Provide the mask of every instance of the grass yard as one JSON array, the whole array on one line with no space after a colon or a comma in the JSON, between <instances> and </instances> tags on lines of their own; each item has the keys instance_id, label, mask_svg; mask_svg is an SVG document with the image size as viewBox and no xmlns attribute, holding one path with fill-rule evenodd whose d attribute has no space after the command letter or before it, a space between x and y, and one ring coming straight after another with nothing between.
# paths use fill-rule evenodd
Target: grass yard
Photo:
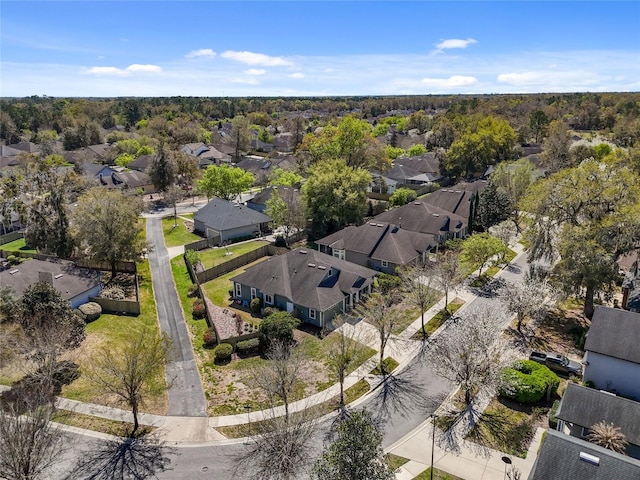
<instances>
[{"instance_id":1,"label":"grass yard","mask_svg":"<svg viewBox=\"0 0 640 480\"><path fill-rule=\"evenodd\" d=\"M433 480L465 480L461 478L448 473L438 469L434 467L433 471ZM413 479L415 480L431 480L431 470L433 467L430 467L425 471L420 474Z\"/></svg>"},{"instance_id":2,"label":"grass yard","mask_svg":"<svg viewBox=\"0 0 640 480\"><path fill-rule=\"evenodd\" d=\"M227 248L218 247L205 250L198 252L201 264L203 265L204 270L223 263L231 258L235 257L257 249L262 246L266 245L270 242L259 240L256 240L232 245ZM227 251L233 255L226 255Z\"/></svg>"},{"instance_id":3,"label":"grass yard","mask_svg":"<svg viewBox=\"0 0 640 480\"><path fill-rule=\"evenodd\" d=\"M392 372L400 364L396 360L391 357L386 357L383 362L384 373L388 374ZM381 369L379 364L370 372L373 375L383 375L383 371Z\"/></svg>"},{"instance_id":4,"label":"grass yard","mask_svg":"<svg viewBox=\"0 0 640 480\"><path fill-rule=\"evenodd\" d=\"M369 392L370 386L368 382L363 378L350 387L346 389L344 393L345 399L345 403L348 404L354 401Z\"/></svg>"},{"instance_id":5,"label":"grass yard","mask_svg":"<svg viewBox=\"0 0 640 480\"><path fill-rule=\"evenodd\" d=\"M53 422L112 435L124 437L128 436L133 428L133 423L123 422L79 413L66 410L57 410L52 419ZM155 427L147 426L141 424L136 435L149 433L156 429Z\"/></svg>"},{"instance_id":6,"label":"grass yard","mask_svg":"<svg viewBox=\"0 0 640 480\"><path fill-rule=\"evenodd\" d=\"M151 274L148 261L138 263L139 288L141 307L141 313L138 317L104 314L97 320L87 325L86 330L87 338L79 348L69 355L82 367L90 362L92 352L103 343L116 345L130 336L133 329L140 328L148 328L151 332L159 334L159 328L151 279ZM104 393L91 384L85 377L81 376L77 380L63 388L62 393L64 397L85 402L94 403L111 404L112 399L105 397ZM143 408L143 412L158 414L166 414L168 402L165 386L165 372L163 367L161 373L153 381L150 393L146 398L146 404Z\"/></svg>"},{"instance_id":7,"label":"grass yard","mask_svg":"<svg viewBox=\"0 0 640 480\"><path fill-rule=\"evenodd\" d=\"M391 334L398 335L404 331L408 327L418 318L420 317L420 309L417 307L408 307L401 305L396 306L400 311L400 317L398 321L394 326ZM429 309L436 302L433 302L426 307L425 311Z\"/></svg>"},{"instance_id":8,"label":"grass yard","mask_svg":"<svg viewBox=\"0 0 640 480\"><path fill-rule=\"evenodd\" d=\"M166 247L169 247L185 245L202 239L203 238L191 232L187 231L185 224L185 220L180 218L177 219L177 227L174 229L174 221L173 217L162 219L162 224L164 239Z\"/></svg>"},{"instance_id":9,"label":"grass yard","mask_svg":"<svg viewBox=\"0 0 640 480\"><path fill-rule=\"evenodd\" d=\"M24 238L20 238L14 241L1 245L0 244L0 249L3 250L13 252L17 251L29 253L37 253L35 249L31 249L26 247L26 243Z\"/></svg>"},{"instance_id":10,"label":"grass yard","mask_svg":"<svg viewBox=\"0 0 640 480\"><path fill-rule=\"evenodd\" d=\"M410 461L409 460L409 459L396 455L389 453L384 456L386 462L394 471L401 467L403 465Z\"/></svg>"},{"instance_id":11,"label":"grass yard","mask_svg":"<svg viewBox=\"0 0 640 480\"><path fill-rule=\"evenodd\" d=\"M477 423L465 438L471 441L502 452L522 458L526 458L527 452L538 424L546 426L546 421L543 422L544 415L549 409L545 407L534 407L518 404L498 398L494 398L485 410Z\"/></svg>"}]
</instances>

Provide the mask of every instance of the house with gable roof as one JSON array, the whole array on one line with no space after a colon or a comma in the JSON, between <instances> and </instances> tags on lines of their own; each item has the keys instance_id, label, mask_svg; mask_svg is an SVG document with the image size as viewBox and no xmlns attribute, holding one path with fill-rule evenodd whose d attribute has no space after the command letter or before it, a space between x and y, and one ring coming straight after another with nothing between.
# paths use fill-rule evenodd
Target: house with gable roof
<instances>
[{"instance_id":1,"label":"house with gable roof","mask_svg":"<svg viewBox=\"0 0 640 480\"><path fill-rule=\"evenodd\" d=\"M194 220L194 230L208 238L213 238L215 243L221 243L238 238L256 236L268 231L271 220L269 216L243 205L216 198L214 198L195 213Z\"/></svg>"},{"instance_id":2,"label":"house with gable roof","mask_svg":"<svg viewBox=\"0 0 640 480\"><path fill-rule=\"evenodd\" d=\"M386 273L394 273L396 268L412 264L418 261L426 261L427 253L438 244L433 235L404 229L397 225L385 222L379 222L374 219L360 226L349 226L317 241L320 252L355 263L362 266Z\"/></svg>"},{"instance_id":3,"label":"house with gable roof","mask_svg":"<svg viewBox=\"0 0 640 480\"><path fill-rule=\"evenodd\" d=\"M596 388L615 393L629 398L640 399L640 314L619 309L601 306L596 306L584 347L586 353L583 360L584 367L583 378L585 382L592 382Z\"/></svg>"},{"instance_id":4,"label":"house with gable roof","mask_svg":"<svg viewBox=\"0 0 640 480\"><path fill-rule=\"evenodd\" d=\"M328 325L337 315L347 312L365 296L371 292L375 277L379 272L313 250L298 248L283 255L273 256L262 262L249 268L244 272L232 278L234 299L248 305L253 298L261 298L264 307L272 306L289 312L302 321L322 328Z\"/></svg>"}]
</instances>

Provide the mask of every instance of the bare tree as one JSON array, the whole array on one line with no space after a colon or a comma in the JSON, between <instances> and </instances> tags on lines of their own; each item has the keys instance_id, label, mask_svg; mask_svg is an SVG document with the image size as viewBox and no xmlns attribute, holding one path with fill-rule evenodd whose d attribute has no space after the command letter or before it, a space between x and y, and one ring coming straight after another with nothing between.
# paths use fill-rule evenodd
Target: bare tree
<instances>
[{"instance_id":1,"label":"bare tree","mask_svg":"<svg viewBox=\"0 0 640 480\"><path fill-rule=\"evenodd\" d=\"M335 339L329 348L327 366L332 376L339 382L340 388L340 407L343 408L345 404L344 393L344 382L350 368L354 363L356 359L358 344L357 340L353 338L344 326L344 321L340 316L334 320L334 324L339 327L330 335Z\"/></svg>"},{"instance_id":2,"label":"bare tree","mask_svg":"<svg viewBox=\"0 0 640 480\"><path fill-rule=\"evenodd\" d=\"M587 438L590 442L602 447L624 454L628 443L626 436L621 432L619 427L613 426L615 424L602 421L593 425Z\"/></svg>"},{"instance_id":3,"label":"bare tree","mask_svg":"<svg viewBox=\"0 0 640 480\"><path fill-rule=\"evenodd\" d=\"M238 457L238 468L241 472L240 478L248 478L256 480L292 480L306 476L311 466L311 462L319 447L311 441L315 430L315 422L310 411L305 409L292 415L288 418L273 416L257 424L244 453Z\"/></svg>"},{"instance_id":4,"label":"bare tree","mask_svg":"<svg viewBox=\"0 0 640 480\"><path fill-rule=\"evenodd\" d=\"M427 339L427 334L425 326L424 313L437 300L439 293L432 285L434 273L430 264L420 262L415 265L400 271L402 288L410 305L419 309L421 316L421 327L423 339Z\"/></svg>"},{"instance_id":5,"label":"bare tree","mask_svg":"<svg viewBox=\"0 0 640 480\"><path fill-rule=\"evenodd\" d=\"M517 232L516 226L513 221L509 220L505 220L489 228L490 234L501 240L504 244L508 246L510 244Z\"/></svg>"},{"instance_id":6,"label":"bare tree","mask_svg":"<svg viewBox=\"0 0 640 480\"><path fill-rule=\"evenodd\" d=\"M55 407L49 400L49 389L31 389L28 394L20 395L10 399L5 395L0 399L0 478L23 480L35 480L41 478L49 478L45 474L59 459L64 450L64 442L59 432L55 430L50 421L55 411Z\"/></svg>"},{"instance_id":7,"label":"bare tree","mask_svg":"<svg viewBox=\"0 0 640 480\"><path fill-rule=\"evenodd\" d=\"M519 333L526 318L535 318L545 314L555 301L555 296L549 284L543 279L536 279L528 274L522 282L511 283L507 283L498 290L498 297L507 310L511 313L516 315L517 319L517 329Z\"/></svg>"},{"instance_id":8,"label":"bare tree","mask_svg":"<svg viewBox=\"0 0 640 480\"><path fill-rule=\"evenodd\" d=\"M385 349L394 328L399 323L399 314L393 307L393 298L386 298L377 291L368 296L366 300L355 308L356 314L362 317L375 328L378 334L379 344L379 363L382 374L385 375L384 358Z\"/></svg>"},{"instance_id":9,"label":"bare tree","mask_svg":"<svg viewBox=\"0 0 640 480\"><path fill-rule=\"evenodd\" d=\"M463 273L459 261L457 252L456 252L450 250L445 252L438 258L436 263L433 268L434 270L434 280L438 288L444 292L445 296L445 309L448 313L448 303L449 292L460 284L463 278Z\"/></svg>"},{"instance_id":10,"label":"bare tree","mask_svg":"<svg viewBox=\"0 0 640 480\"><path fill-rule=\"evenodd\" d=\"M433 365L437 373L443 377L460 385L466 406L471 405L474 397L481 388L498 386L501 378L501 372L507 362L505 344L499 334L501 328L495 318L495 313L486 308L480 308L465 318L453 324L445 335L439 337L432 347Z\"/></svg>"},{"instance_id":11,"label":"bare tree","mask_svg":"<svg viewBox=\"0 0 640 480\"><path fill-rule=\"evenodd\" d=\"M185 195L184 190L179 185L175 184L170 184L166 189L164 193L164 198L165 202L173 208L173 212L174 224L173 229L177 228L177 204L184 199Z\"/></svg>"},{"instance_id":12,"label":"bare tree","mask_svg":"<svg viewBox=\"0 0 640 480\"><path fill-rule=\"evenodd\" d=\"M94 384L117 397L131 408L134 420L134 426L130 436L134 436L139 426L138 413L152 382L156 380L163 370L166 355L169 350L170 344L168 338L151 332L146 328L128 335L120 345L103 344L97 351L86 373L89 378Z\"/></svg>"},{"instance_id":13,"label":"bare tree","mask_svg":"<svg viewBox=\"0 0 640 480\"><path fill-rule=\"evenodd\" d=\"M302 352L298 349L280 341L276 341L271 343L270 349L267 355L269 362L255 374L255 382L264 392L267 396L268 401L274 406L280 401L283 403L285 411L285 420L289 420L289 404L294 390L301 378L302 369L304 365L304 358Z\"/></svg>"}]
</instances>

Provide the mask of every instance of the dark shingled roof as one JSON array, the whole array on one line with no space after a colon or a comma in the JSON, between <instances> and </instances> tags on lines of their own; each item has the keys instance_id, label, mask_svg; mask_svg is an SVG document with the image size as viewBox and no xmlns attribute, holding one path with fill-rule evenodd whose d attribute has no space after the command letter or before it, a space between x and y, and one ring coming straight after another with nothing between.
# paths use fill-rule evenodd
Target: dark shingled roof
<instances>
[{"instance_id":1,"label":"dark shingled roof","mask_svg":"<svg viewBox=\"0 0 640 480\"><path fill-rule=\"evenodd\" d=\"M481 180L470 183L464 183L437 190L427 195L420 200L424 202L444 210L455 214L463 218L468 219L470 211L470 202L472 197L482 191L486 186L488 182Z\"/></svg>"},{"instance_id":2,"label":"dark shingled roof","mask_svg":"<svg viewBox=\"0 0 640 480\"><path fill-rule=\"evenodd\" d=\"M458 232L465 226L468 221L464 218L424 202L425 201L415 201L403 206L382 213L374 217L373 221L378 222L386 222L395 224L406 230L434 235L446 232Z\"/></svg>"},{"instance_id":3,"label":"dark shingled roof","mask_svg":"<svg viewBox=\"0 0 640 480\"><path fill-rule=\"evenodd\" d=\"M557 418L576 425L588 428L599 422L604 421L611 423L620 428L622 433L626 436L629 443L640 446L640 403L591 388L569 382L556 416Z\"/></svg>"},{"instance_id":4,"label":"dark shingled roof","mask_svg":"<svg viewBox=\"0 0 640 480\"><path fill-rule=\"evenodd\" d=\"M640 314L603 306L596 306L585 344L585 351L589 351L635 363L640 364Z\"/></svg>"},{"instance_id":5,"label":"dark shingled roof","mask_svg":"<svg viewBox=\"0 0 640 480\"><path fill-rule=\"evenodd\" d=\"M244 227L250 225L266 223L271 221L270 217L255 210L251 209L244 205L240 205L217 198L215 198L195 213L194 221L202 222L207 226L218 231L224 231L236 228Z\"/></svg>"},{"instance_id":6,"label":"dark shingled roof","mask_svg":"<svg viewBox=\"0 0 640 480\"><path fill-rule=\"evenodd\" d=\"M342 301L345 296L371 284L377 272L372 270L319 252L315 250L298 248L286 254L272 257L248 269L243 273L232 278L232 281L257 288L264 293L285 297L294 303L305 307L323 311Z\"/></svg>"},{"instance_id":7,"label":"dark shingled roof","mask_svg":"<svg viewBox=\"0 0 640 480\"><path fill-rule=\"evenodd\" d=\"M351 226L330 235L316 242L317 244L329 246L333 249L343 249L364 254L376 260L384 260L399 265L406 265L431 247L437 244L432 235L407 230L385 222L371 221L359 227Z\"/></svg>"},{"instance_id":8,"label":"dark shingled roof","mask_svg":"<svg viewBox=\"0 0 640 480\"><path fill-rule=\"evenodd\" d=\"M258 193L250 200L246 203L250 203L258 205L265 205L271 197L275 188L282 195L289 192L289 187L281 187L268 187L264 189ZM299 197L300 195L299 189L293 189L294 198Z\"/></svg>"},{"instance_id":9,"label":"dark shingled roof","mask_svg":"<svg viewBox=\"0 0 640 480\"><path fill-rule=\"evenodd\" d=\"M559 432L548 429L528 480L640 480L640 461ZM589 455L598 459L598 466L579 458L581 453Z\"/></svg>"},{"instance_id":10,"label":"dark shingled roof","mask_svg":"<svg viewBox=\"0 0 640 480\"><path fill-rule=\"evenodd\" d=\"M0 272L0 286L9 286L13 289L17 296L21 296L28 287L39 281L39 272L47 272L52 274L54 287L60 292L63 297L68 300L89 290L100 284L100 274L96 271L77 267L73 262L62 260L40 260L32 259ZM14 274L9 273L16 270Z\"/></svg>"}]
</instances>

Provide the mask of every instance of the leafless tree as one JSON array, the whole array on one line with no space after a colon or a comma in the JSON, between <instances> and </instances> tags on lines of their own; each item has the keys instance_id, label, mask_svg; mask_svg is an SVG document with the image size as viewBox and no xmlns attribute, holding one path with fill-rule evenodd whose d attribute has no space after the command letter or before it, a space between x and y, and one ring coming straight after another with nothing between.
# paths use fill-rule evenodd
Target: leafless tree
<instances>
[{"instance_id":1,"label":"leafless tree","mask_svg":"<svg viewBox=\"0 0 640 480\"><path fill-rule=\"evenodd\" d=\"M247 478L255 480L292 480L304 477L311 468L311 463L319 447L313 443L313 436L316 425L310 410L305 409L292 415L288 418L283 416L273 416L261 422L254 424L252 434L245 451L237 459L239 478Z\"/></svg>"},{"instance_id":2,"label":"leafless tree","mask_svg":"<svg viewBox=\"0 0 640 480\"><path fill-rule=\"evenodd\" d=\"M434 368L438 374L447 379L460 385L466 406L470 406L475 396L481 388L488 388L497 386L501 378L501 372L507 361L505 343L500 336L501 329L493 313L487 308L480 308L465 318L459 320L451 326L446 335L440 336L433 345L431 353L434 360Z\"/></svg>"},{"instance_id":3,"label":"leafless tree","mask_svg":"<svg viewBox=\"0 0 640 480\"><path fill-rule=\"evenodd\" d=\"M267 355L268 361L266 365L255 373L255 381L258 386L266 395L272 407L282 401L285 411L285 422L289 417L289 404L296 385L300 382L302 370L305 362L302 352L298 349L283 342L276 341L271 343L270 349Z\"/></svg>"},{"instance_id":4,"label":"leafless tree","mask_svg":"<svg viewBox=\"0 0 640 480\"><path fill-rule=\"evenodd\" d=\"M340 407L343 408L345 404L344 393L344 382L349 370L355 362L359 343L344 326L344 322L341 317L337 317L333 322L338 328L331 333L331 337L333 337L334 343L331 343L329 348L327 365L331 374L338 382L340 386Z\"/></svg>"},{"instance_id":5,"label":"leafless tree","mask_svg":"<svg viewBox=\"0 0 640 480\"><path fill-rule=\"evenodd\" d=\"M55 408L50 401L49 389L43 388L34 388L29 390L28 394L24 391L11 398L4 394L0 401L0 478L23 480L35 480L41 478L48 478L46 473L56 464L64 450L64 442L59 432L52 426L51 421Z\"/></svg>"},{"instance_id":6,"label":"leafless tree","mask_svg":"<svg viewBox=\"0 0 640 480\"><path fill-rule=\"evenodd\" d=\"M117 397L131 408L134 420L134 426L130 436L134 436L139 426L138 416L139 408L143 403L150 386L162 371L170 345L169 339L165 336L158 335L146 329L142 329L127 336L121 345L104 344L99 347L86 372L87 376L94 384Z\"/></svg>"},{"instance_id":7,"label":"leafless tree","mask_svg":"<svg viewBox=\"0 0 640 480\"><path fill-rule=\"evenodd\" d=\"M492 235L501 240L504 244L508 246L511 242L515 236L517 232L516 226L512 220L506 220L495 225L489 228L491 235Z\"/></svg>"},{"instance_id":8,"label":"leafless tree","mask_svg":"<svg viewBox=\"0 0 640 480\"><path fill-rule=\"evenodd\" d=\"M164 198L165 202L173 208L174 225L173 228L177 228L177 204L184 199L185 195L184 190L179 185L175 184L169 185L164 193Z\"/></svg>"},{"instance_id":9,"label":"leafless tree","mask_svg":"<svg viewBox=\"0 0 640 480\"><path fill-rule=\"evenodd\" d=\"M517 319L517 329L520 333L523 323L526 318L535 318L545 314L548 309L554 304L556 298L550 285L543 279L537 279L527 274L522 282L511 283L507 283L499 289L498 294L499 299L509 312L516 315Z\"/></svg>"},{"instance_id":10,"label":"leafless tree","mask_svg":"<svg viewBox=\"0 0 640 480\"><path fill-rule=\"evenodd\" d=\"M434 266L434 279L435 283L440 290L444 292L445 296L445 309L448 313L448 303L449 292L460 284L463 278L463 273L459 261L457 252L451 251L446 251L436 259L437 261Z\"/></svg>"},{"instance_id":11,"label":"leafless tree","mask_svg":"<svg viewBox=\"0 0 640 480\"><path fill-rule=\"evenodd\" d=\"M434 272L431 265L427 263L420 262L415 265L400 271L400 275L402 284L402 288L410 305L414 306L420 310L421 318L421 327L423 338L426 339L427 335L424 317L425 312L429 307L435 303L440 293L431 285L433 284Z\"/></svg>"},{"instance_id":12,"label":"leafless tree","mask_svg":"<svg viewBox=\"0 0 640 480\"><path fill-rule=\"evenodd\" d=\"M386 298L378 292L374 292L366 298L366 300L354 309L357 315L362 317L375 328L378 334L379 344L379 363L381 371L385 376L384 359L385 349L394 328L399 323L399 314L393 307L393 298Z\"/></svg>"}]
</instances>

